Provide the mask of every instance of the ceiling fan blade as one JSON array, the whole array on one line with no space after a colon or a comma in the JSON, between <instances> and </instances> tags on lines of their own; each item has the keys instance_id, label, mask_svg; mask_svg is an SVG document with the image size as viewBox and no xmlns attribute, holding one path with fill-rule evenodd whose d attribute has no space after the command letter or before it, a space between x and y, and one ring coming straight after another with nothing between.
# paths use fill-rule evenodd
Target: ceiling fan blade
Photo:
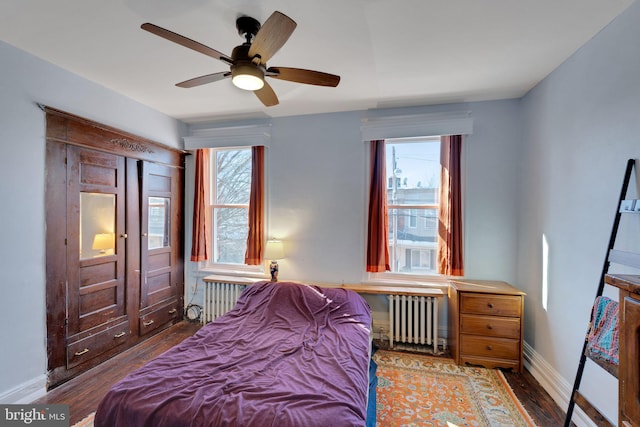
<instances>
[{"instance_id":1,"label":"ceiling fan blade","mask_svg":"<svg viewBox=\"0 0 640 427\"><path fill-rule=\"evenodd\" d=\"M264 85L261 89L254 91L256 95L264 105L268 107L278 105L279 101L272 87L265 81Z\"/></svg>"},{"instance_id":2,"label":"ceiling fan blade","mask_svg":"<svg viewBox=\"0 0 640 427\"><path fill-rule=\"evenodd\" d=\"M300 83L314 85L336 87L340 81L340 76L322 72L297 68L279 67L270 67L267 71L266 75L273 78Z\"/></svg>"},{"instance_id":3,"label":"ceiling fan blade","mask_svg":"<svg viewBox=\"0 0 640 427\"><path fill-rule=\"evenodd\" d=\"M261 64L265 64L285 43L289 38L295 29L297 25L295 21L280 12L275 11L260 28L253 41L249 50L249 57L252 58L257 55L260 55L260 60Z\"/></svg>"},{"instance_id":4,"label":"ceiling fan blade","mask_svg":"<svg viewBox=\"0 0 640 427\"><path fill-rule=\"evenodd\" d=\"M220 72L201 76L184 81L176 84L176 86L183 88L190 88L206 84L215 82L231 76L231 72Z\"/></svg>"},{"instance_id":5,"label":"ceiling fan blade","mask_svg":"<svg viewBox=\"0 0 640 427\"><path fill-rule=\"evenodd\" d=\"M227 56L216 50L193 40L163 28L150 23L145 23L141 25L142 29L152 33L173 42L201 53L229 64L233 64L233 60Z\"/></svg>"}]
</instances>

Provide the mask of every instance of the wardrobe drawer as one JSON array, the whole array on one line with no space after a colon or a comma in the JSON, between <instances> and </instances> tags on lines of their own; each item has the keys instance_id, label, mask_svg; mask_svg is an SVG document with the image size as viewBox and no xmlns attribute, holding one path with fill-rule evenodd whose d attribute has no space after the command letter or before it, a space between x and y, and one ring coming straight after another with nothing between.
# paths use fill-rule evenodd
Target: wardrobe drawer
<instances>
[{"instance_id":1,"label":"wardrobe drawer","mask_svg":"<svg viewBox=\"0 0 640 427\"><path fill-rule=\"evenodd\" d=\"M130 336L129 325L128 321L123 321L100 332L91 335L67 345L67 369L71 368L87 361L115 347L125 343Z\"/></svg>"},{"instance_id":2,"label":"wardrobe drawer","mask_svg":"<svg viewBox=\"0 0 640 427\"><path fill-rule=\"evenodd\" d=\"M150 312L139 318L139 327L140 335L144 335L156 330L172 321L180 318L180 311L176 303L164 306Z\"/></svg>"},{"instance_id":3,"label":"wardrobe drawer","mask_svg":"<svg viewBox=\"0 0 640 427\"><path fill-rule=\"evenodd\" d=\"M460 318L461 326L461 334L467 334L500 337L519 339L521 330L520 323L520 318L514 317L485 316L480 315L462 314Z\"/></svg>"},{"instance_id":4,"label":"wardrobe drawer","mask_svg":"<svg viewBox=\"0 0 640 427\"><path fill-rule=\"evenodd\" d=\"M471 335L461 335L461 355L466 355L486 357L506 359L515 359L519 360L520 356L520 340L516 339L499 338L495 338Z\"/></svg>"},{"instance_id":5,"label":"wardrobe drawer","mask_svg":"<svg viewBox=\"0 0 640 427\"><path fill-rule=\"evenodd\" d=\"M460 297L460 313L481 314L498 316L521 317L521 312L522 298L519 296L467 293L462 293Z\"/></svg>"}]
</instances>

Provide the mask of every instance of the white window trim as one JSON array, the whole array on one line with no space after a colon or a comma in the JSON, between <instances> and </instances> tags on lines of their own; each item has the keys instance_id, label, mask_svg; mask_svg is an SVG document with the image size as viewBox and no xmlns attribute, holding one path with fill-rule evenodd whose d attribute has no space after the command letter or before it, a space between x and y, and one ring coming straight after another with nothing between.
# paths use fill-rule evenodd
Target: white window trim
<instances>
[{"instance_id":1,"label":"white window trim","mask_svg":"<svg viewBox=\"0 0 640 427\"><path fill-rule=\"evenodd\" d=\"M213 274L218 274L228 276L246 277L257 278L262 278L266 279L270 277L268 266L264 263L261 265L255 265L251 266L247 265L218 264L214 266L208 265L204 261L199 263L197 271L206 274L204 275Z\"/></svg>"},{"instance_id":2,"label":"white window trim","mask_svg":"<svg viewBox=\"0 0 640 427\"><path fill-rule=\"evenodd\" d=\"M444 112L394 116L376 116L364 117L361 121L361 131L362 141L366 143L373 140L382 140L406 138L420 138L449 135L472 135L474 121L470 111L455 111L453 112ZM366 272L364 254L363 255L362 271L364 272L363 283L376 284L394 284L408 286L414 285L419 286L448 287L448 282L452 277L438 274L426 275L414 275L403 273L394 273L390 272L378 273ZM364 236L368 236L368 196L365 200ZM369 183L370 169L371 165L367 161L366 174L367 192Z\"/></svg>"},{"instance_id":3,"label":"white window trim","mask_svg":"<svg viewBox=\"0 0 640 427\"><path fill-rule=\"evenodd\" d=\"M240 124L235 126L218 126L195 125L189 130L190 135L183 138L185 150L194 150L202 148L247 148L253 146L260 146L271 147L271 123L267 122L257 123ZM247 277L270 278L267 261L261 266L253 266L230 264L217 264L211 265L205 261L197 263L197 271L206 274L218 274ZM268 186L268 177L265 181L265 185ZM266 172L267 164L264 166Z\"/></svg>"},{"instance_id":4,"label":"white window trim","mask_svg":"<svg viewBox=\"0 0 640 427\"><path fill-rule=\"evenodd\" d=\"M198 262L198 271L208 274L219 274L233 276L260 278L270 278L268 267L266 260L260 265L233 264L215 263L212 259L207 261ZM248 149L252 146L243 144L230 146L226 145L213 147L203 147L206 148L230 150L237 149ZM209 209L213 209L214 204L212 203ZM234 206L237 207L245 207L245 205ZM228 207L235 207L231 205L224 205ZM210 159L213 163L213 154ZM212 150L212 154L216 153ZM266 211L265 213L265 221L266 219Z\"/></svg>"}]
</instances>

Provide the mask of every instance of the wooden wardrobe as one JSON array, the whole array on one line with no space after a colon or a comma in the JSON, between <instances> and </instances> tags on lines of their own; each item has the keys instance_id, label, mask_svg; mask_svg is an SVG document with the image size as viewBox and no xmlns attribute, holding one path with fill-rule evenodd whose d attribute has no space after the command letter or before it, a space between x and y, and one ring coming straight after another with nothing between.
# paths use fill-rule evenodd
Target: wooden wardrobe
<instances>
[{"instance_id":1,"label":"wooden wardrobe","mask_svg":"<svg viewBox=\"0 0 640 427\"><path fill-rule=\"evenodd\" d=\"M91 368L182 319L184 286L183 233L183 204L184 152L57 110L46 107L46 280L48 388L53 387Z\"/></svg>"}]
</instances>

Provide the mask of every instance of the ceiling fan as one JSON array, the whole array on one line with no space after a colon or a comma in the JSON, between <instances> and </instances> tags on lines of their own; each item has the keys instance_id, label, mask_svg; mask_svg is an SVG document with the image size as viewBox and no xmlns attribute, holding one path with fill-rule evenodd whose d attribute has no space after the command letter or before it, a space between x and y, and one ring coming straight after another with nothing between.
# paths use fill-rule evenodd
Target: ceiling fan
<instances>
[{"instance_id":1,"label":"ceiling fan","mask_svg":"<svg viewBox=\"0 0 640 427\"><path fill-rule=\"evenodd\" d=\"M186 37L150 23L141 24L142 29L181 45L224 62L230 66L230 71L218 72L197 77L175 84L179 87L189 88L215 82L230 77L234 85L242 89L253 91L262 103L266 106L273 106L279 103L277 96L272 88L264 78L267 77L299 83L323 86L336 87L340 80L339 76L318 71L297 68L281 67L267 67L266 63L287 41L297 26L296 22L281 12L275 11L265 22L263 26L255 19L248 16L242 16L236 19L236 27L240 35L245 38L245 42L233 49L230 57L214 49Z\"/></svg>"}]
</instances>

